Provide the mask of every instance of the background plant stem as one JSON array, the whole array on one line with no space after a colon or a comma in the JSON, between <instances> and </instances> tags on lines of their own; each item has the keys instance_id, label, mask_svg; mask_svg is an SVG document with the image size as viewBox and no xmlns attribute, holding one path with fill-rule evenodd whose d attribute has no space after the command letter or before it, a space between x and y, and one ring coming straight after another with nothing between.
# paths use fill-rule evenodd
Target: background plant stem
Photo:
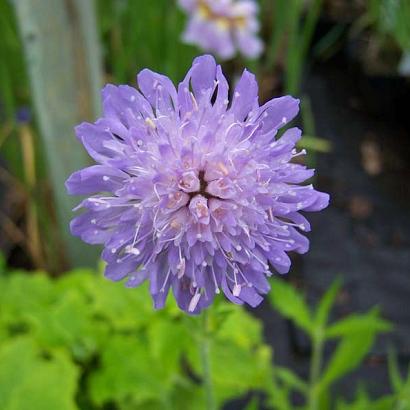
<instances>
[{"instance_id":1,"label":"background plant stem","mask_svg":"<svg viewBox=\"0 0 410 410\"><path fill-rule=\"evenodd\" d=\"M321 330L315 334L313 338L312 356L310 368L310 381L309 385L308 406L308 410L318 410L319 408L318 380L319 380L322 363L323 345L323 338Z\"/></svg>"},{"instance_id":2,"label":"background plant stem","mask_svg":"<svg viewBox=\"0 0 410 410\"><path fill-rule=\"evenodd\" d=\"M206 406L206 410L216 410L216 404L214 395L211 375L210 352L210 343L209 322L209 318L208 311L205 309L202 314L202 330L200 342L200 351L203 373L203 384L205 392Z\"/></svg>"}]
</instances>

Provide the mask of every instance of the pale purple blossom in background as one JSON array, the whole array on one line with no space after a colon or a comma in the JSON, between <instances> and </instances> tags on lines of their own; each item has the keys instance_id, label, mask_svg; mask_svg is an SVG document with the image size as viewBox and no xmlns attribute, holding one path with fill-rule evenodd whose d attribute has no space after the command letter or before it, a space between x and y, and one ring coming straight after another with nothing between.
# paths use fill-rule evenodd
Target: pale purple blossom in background
<instances>
[{"instance_id":1,"label":"pale purple blossom in background","mask_svg":"<svg viewBox=\"0 0 410 410\"><path fill-rule=\"evenodd\" d=\"M254 0L179 0L180 6L185 10L189 17L186 29L183 35L183 40L190 44L194 44L206 51L217 55L223 59L227 59L231 58L238 52L249 58L257 58L263 50L263 44L258 36L259 24L257 18L258 6Z\"/></svg>"},{"instance_id":2,"label":"pale purple blossom in background","mask_svg":"<svg viewBox=\"0 0 410 410\"><path fill-rule=\"evenodd\" d=\"M66 184L69 194L90 195L78 206L85 211L71 221L71 231L89 244L104 244L102 258L107 262L105 276L115 281L124 280L127 287L133 288L148 280L155 307L162 308L171 289L180 308L190 313L197 313L209 305L220 291L232 302L257 306L270 288L267 278L274 272L287 273L290 267L289 250L305 254L310 244L303 234L310 230L309 223L299 211L318 211L328 206L329 196L301 183L313 176L313 171L292 160L305 153L294 148L302 133L298 128L289 128L278 138L278 130L290 122L298 113L299 101L289 96L272 99L260 107L258 100L258 88L254 75L245 70L229 100L227 80L212 56L203 56L194 60L192 67L176 89L167 77L148 70L141 71L138 76L138 87L107 85L102 92L103 116L94 123L83 123L76 128L77 136L97 164L71 174Z\"/></svg>"}]
</instances>

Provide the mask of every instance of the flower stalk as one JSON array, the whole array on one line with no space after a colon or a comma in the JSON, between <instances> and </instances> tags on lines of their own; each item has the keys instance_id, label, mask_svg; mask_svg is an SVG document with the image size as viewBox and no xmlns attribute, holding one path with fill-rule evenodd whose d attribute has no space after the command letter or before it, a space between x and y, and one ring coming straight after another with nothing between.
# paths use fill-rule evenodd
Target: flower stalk
<instances>
[{"instance_id":1,"label":"flower stalk","mask_svg":"<svg viewBox=\"0 0 410 410\"><path fill-rule=\"evenodd\" d=\"M210 349L210 345L211 337L209 329L209 316L207 308L202 313L201 317L202 321L202 331L200 341L200 351L202 367L203 375L203 386L205 391L206 409L209 410L217 410L213 388L211 372Z\"/></svg>"},{"instance_id":2,"label":"flower stalk","mask_svg":"<svg viewBox=\"0 0 410 410\"><path fill-rule=\"evenodd\" d=\"M309 410L319 410L319 395L318 382L320 377L320 373L322 365L323 345L323 340L322 331L315 333L312 339L313 346L312 347L312 357L310 367L310 381L309 385L308 406Z\"/></svg>"}]
</instances>

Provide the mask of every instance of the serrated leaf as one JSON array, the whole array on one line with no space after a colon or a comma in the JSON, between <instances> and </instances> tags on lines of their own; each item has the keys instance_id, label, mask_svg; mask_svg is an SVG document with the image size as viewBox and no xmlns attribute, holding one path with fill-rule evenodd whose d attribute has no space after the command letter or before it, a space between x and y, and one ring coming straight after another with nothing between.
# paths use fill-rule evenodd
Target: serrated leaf
<instances>
[{"instance_id":1,"label":"serrated leaf","mask_svg":"<svg viewBox=\"0 0 410 410\"><path fill-rule=\"evenodd\" d=\"M269 376L270 365L270 349L265 346L255 347L252 349L243 349L236 345L228 343L219 342L211 345L211 373L215 388L215 392L219 402L244 394L250 390L261 388L265 383L266 378Z\"/></svg>"},{"instance_id":2,"label":"serrated leaf","mask_svg":"<svg viewBox=\"0 0 410 410\"><path fill-rule=\"evenodd\" d=\"M241 309L236 306L232 306L229 314L224 317L214 335L220 340L228 340L244 348L250 348L254 345L262 341L262 324L243 309Z\"/></svg>"},{"instance_id":3,"label":"serrated leaf","mask_svg":"<svg viewBox=\"0 0 410 410\"><path fill-rule=\"evenodd\" d=\"M327 328L325 334L327 338L343 337L346 336L353 335L364 332L371 332L376 333L385 332L391 330L392 326L389 322L383 319L378 316L378 310L373 309L366 314L361 315L357 314L353 314L333 324Z\"/></svg>"},{"instance_id":4,"label":"serrated leaf","mask_svg":"<svg viewBox=\"0 0 410 410\"><path fill-rule=\"evenodd\" d=\"M42 352L29 337L21 337L9 341L0 347L0 409L5 410L23 410L46 409L76 410L75 397L78 373L75 365L65 353L61 351Z\"/></svg>"},{"instance_id":5,"label":"serrated leaf","mask_svg":"<svg viewBox=\"0 0 410 410\"><path fill-rule=\"evenodd\" d=\"M149 348L152 356L157 362L161 364L160 368L163 379L170 379L176 375L180 370L180 364L182 356L189 343L193 343L192 338L188 330L180 320L175 320L172 318L163 316L153 321L147 329L147 333L149 341Z\"/></svg>"},{"instance_id":6,"label":"serrated leaf","mask_svg":"<svg viewBox=\"0 0 410 410\"><path fill-rule=\"evenodd\" d=\"M21 271L16 271L3 279L2 290L0 293L0 303L2 306L3 313L16 314L20 317L29 315L31 313L36 311L43 306L48 304L54 299L53 285L52 281L43 273L39 272L28 274Z\"/></svg>"},{"instance_id":7,"label":"serrated leaf","mask_svg":"<svg viewBox=\"0 0 410 410\"><path fill-rule=\"evenodd\" d=\"M301 294L291 285L280 279L275 278L270 282L271 286L271 290L269 294L269 299L273 307L281 313L282 315L291 320L297 325L311 335L313 328L311 315L308 307Z\"/></svg>"},{"instance_id":8,"label":"serrated leaf","mask_svg":"<svg viewBox=\"0 0 410 410\"><path fill-rule=\"evenodd\" d=\"M101 360L101 364L98 370L91 375L89 385L91 397L95 404L100 405L112 401L122 403L129 403L129 405L140 405L146 402L162 398L169 387L165 384L165 380L160 377L161 373L159 368L160 364L155 361L150 354L147 341L135 334L126 335L114 334L108 341L102 352Z\"/></svg>"},{"instance_id":9,"label":"serrated leaf","mask_svg":"<svg viewBox=\"0 0 410 410\"><path fill-rule=\"evenodd\" d=\"M358 367L372 347L375 337L375 333L370 331L366 332L363 332L359 334L354 334L344 338L340 341L335 351L330 360L319 384L320 388L322 391L334 382L342 377L346 374Z\"/></svg>"},{"instance_id":10,"label":"serrated leaf","mask_svg":"<svg viewBox=\"0 0 410 410\"><path fill-rule=\"evenodd\" d=\"M329 314L339 291L341 286L341 280L337 279L326 292L319 303L316 309L315 317L314 321L316 329L323 329L328 321Z\"/></svg>"},{"instance_id":11,"label":"serrated leaf","mask_svg":"<svg viewBox=\"0 0 410 410\"><path fill-rule=\"evenodd\" d=\"M242 307L236 306L224 302L219 306L209 308L209 319L212 336L210 343L211 376L214 384L216 400L221 404L225 401L246 393L250 390L263 388L266 384L266 380L270 378L271 348L263 344L261 325L257 319L251 317ZM189 345L187 353L189 364L193 371L201 377L202 373L202 365L200 360L199 339L195 342ZM191 321L187 321L188 327Z\"/></svg>"}]
</instances>

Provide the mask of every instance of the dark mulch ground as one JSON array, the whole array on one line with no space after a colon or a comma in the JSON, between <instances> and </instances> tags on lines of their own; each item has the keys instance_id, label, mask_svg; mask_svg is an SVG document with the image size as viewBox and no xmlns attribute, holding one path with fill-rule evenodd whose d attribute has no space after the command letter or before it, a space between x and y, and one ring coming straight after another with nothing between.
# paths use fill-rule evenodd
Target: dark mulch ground
<instances>
[{"instance_id":1,"label":"dark mulch ground","mask_svg":"<svg viewBox=\"0 0 410 410\"><path fill-rule=\"evenodd\" d=\"M317 187L331 194L331 206L322 213L309 215L312 225L310 253L302 257L287 278L305 289L309 301L314 303L338 275L344 279L344 289L337 301L335 316L339 317L350 312L363 312L377 304L385 317L397 326L393 333L379 338L364 366L339 385L338 394L351 397L361 382L365 383L372 395L376 397L389 391L386 363L387 348L390 344L397 350L401 365L406 368L410 360L410 206L410 114L407 109L410 96L410 83L398 78L365 78L341 56L330 62L314 67L305 82L305 93L310 96L318 135L331 141L333 148L332 153L317 157ZM307 373L310 348L304 336L272 312L266 302L256 311L265 323L266 338L275 350L275 362L292 367L304 377Z\"/></svg>"}]
</instances>

